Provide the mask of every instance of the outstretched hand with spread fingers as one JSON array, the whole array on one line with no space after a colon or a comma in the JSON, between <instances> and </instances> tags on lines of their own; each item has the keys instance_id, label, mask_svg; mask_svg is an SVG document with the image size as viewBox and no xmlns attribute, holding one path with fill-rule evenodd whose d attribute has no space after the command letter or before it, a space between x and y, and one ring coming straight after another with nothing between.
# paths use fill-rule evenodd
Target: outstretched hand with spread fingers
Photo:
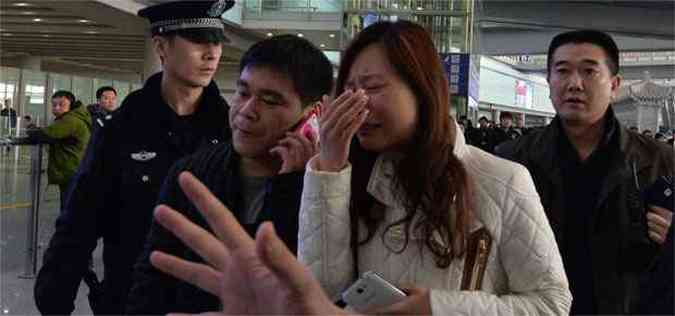
<instances>
[{"instance_id":1,"label":"outstretched hand with spread fingers","mask_svg":"<svg viewBox=\"0 0 675 316\"><path fill-rule=\"evenodd\" d=\"M160 224L171 232L202 257L207 264L195 263L158 251L153 252L150 259L153 265L162 271L196 286L221 298L222 311L209 313L213 315L234 314L240 315L253 314L285 314L330 315L345 314L328 299L317 281L306 267L300 264L276 234L271 223L265 223L259 228L255 240L249 237L245 230L239 225L234 215L198 180L190 173L184 172L179 175L179 183L183 191L204 217L216 236L190 221L180 213L164 205L158 206L155 211L155 217Z\"/></svg>"}]
</instances>

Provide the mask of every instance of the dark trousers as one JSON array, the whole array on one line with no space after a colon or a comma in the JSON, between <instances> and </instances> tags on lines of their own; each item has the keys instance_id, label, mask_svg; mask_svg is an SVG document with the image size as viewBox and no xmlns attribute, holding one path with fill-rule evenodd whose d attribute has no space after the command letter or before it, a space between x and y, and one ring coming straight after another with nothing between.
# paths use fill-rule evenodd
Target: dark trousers
<instances>
[{"instance_id":1,"label":"dark trousers","mask_svg":"<svg viewBox=\"0 0 675 316\"><path fill-rule=\"evenodd\" d=\"M98 279L96 274L93 270L93 261L91 257L89 260L89 268L85 273L83 277L84 282L86 283L90 290L89 294L89 298L90 304L93 310L97 308L96 303L99 300L102 293L102 285ZM64 213L66 204L69 193L69 188L72 183L72 179L65 184L59 185L60 205L60 214Z\"/></svg>"},{"instance_id":2,"label":"dark trousers","mask_svg":"<svg viewBox=\"0 0 675 316\"><path fill-rule=\"evenodd\" d=\"M64 212L68 196L69 191L68 190L72 182L72 179L70 179L64 184L59 184L59 189L60 205L60 209L59 210L61 215Z\"/></svg>"},{"instance_id":3,"label":"dark trousers","mask_svg":"<svg viewBox=\"0 0 675 316\"><path fill-rule=\"evenodd\" d=\"M63 212L65 208L65 204L67 196L67 185L59 185L60 204L60 213L64 213Z\"/></svg>"}]
</instances>

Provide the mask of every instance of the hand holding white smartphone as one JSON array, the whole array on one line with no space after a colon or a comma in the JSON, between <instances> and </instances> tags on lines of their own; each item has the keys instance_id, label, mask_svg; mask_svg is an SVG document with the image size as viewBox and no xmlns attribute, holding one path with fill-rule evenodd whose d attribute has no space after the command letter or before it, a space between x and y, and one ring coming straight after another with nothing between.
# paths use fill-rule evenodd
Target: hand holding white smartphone
<instances>
[{"instance_id":1,"label":"hand holding white smartphone","mask_svg":"<svg viewBox=\"0 0 675 316\"><path fill-rule=\"evenodd\" d=\"M367 271L352 285L348 289L342 293L342 300L348 305L358 312L365 311L372 308L386 306L396 303L400 301L407 296L404 292L375 273L371 271Z\"/></svg>"}]
</instances>

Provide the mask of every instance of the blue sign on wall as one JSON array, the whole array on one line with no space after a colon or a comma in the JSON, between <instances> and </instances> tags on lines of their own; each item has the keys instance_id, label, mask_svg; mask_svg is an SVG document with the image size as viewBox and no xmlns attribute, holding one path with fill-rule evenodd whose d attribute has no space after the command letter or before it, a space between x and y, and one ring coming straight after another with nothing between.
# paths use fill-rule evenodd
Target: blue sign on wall
<instances>
[{"instance_id":1,"label":"blue sign on wall","mask_svg":"<svg viewBox=\"0 0 675 316\"><path fill-rule=\"evenodd\" d=\"M451 95L462 96L466 97L468 94L469 68L470 57L468 54L454 53L449 53L445 54L441 54L441 58L446 75L448 79L450 91Z\"/></svg>"}]
</instances>

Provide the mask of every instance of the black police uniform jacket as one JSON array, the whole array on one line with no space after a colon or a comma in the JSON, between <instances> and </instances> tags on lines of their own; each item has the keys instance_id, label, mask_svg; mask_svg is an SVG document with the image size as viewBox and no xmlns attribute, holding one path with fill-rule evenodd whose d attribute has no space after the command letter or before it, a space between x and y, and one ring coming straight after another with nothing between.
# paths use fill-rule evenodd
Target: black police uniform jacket
<instances>
[{"instance_id":1,"label":"black police uniform jacket","mask_svg":"<svg viewBox=\"0 0 675 316\"><path fill-rule=\"evenodd\" d=\"M203 262L199 255L188 248L170 232L154 221L144 251L135 267L134 283L128 299L127 314L150 315L162 315L172 312L197 313L218 310L220 307L218 298L191 285L167 275L153 267L148 260L152 251L159 250L184 258L190 261ZM190 171L212 191L233 213L240 220L243 214L241 207L241 178L239 174L239 157L230 144L205 149L178 162L169 173L160 195L160 203L170 206L183 214L189 219L207 230L211 231L206 221L195 207L187 198L178 185L178 174L183 171ZM298 215L302 193L304 172L293 172L270 177L265 184L265 195L262 209L255 223L242 225L250 235L254 236L257 229L263 221L272 221L278 234L291 251L295 252L297 247L298 225Z\"/></svg>"},{"instance_id":2,"label":"black police uniform jacket","mask_svg":"<svg viewBox=\"0 0 675 316\"><path fill-rule=\"evenodd\" d=\"M673 152L671 148L641 135L630 132L618 122L610 106L605 119L613 120L618 134L619 149L610 160L609 172L600 190L590 223L587 227L592 260L589 264L593 272L595 301L598 314L636 314L640 299L639 280L646 275L648 268L659 260L661 249L648 238L648 231L644 201L640 199L641 192L653 184L658 176L673 176ZM571 210L565 208L563 174L556 147L562 131L560 120L557 116L547 127L533 131L527 135L499 146L496 151L499 156L523 164L530 172L559 245L565 245L565 214Z\"/></svg>"},{"instance_id":3,"label":"black police uniform jacket","mask_svg":"<svg viewBox=\"0 0 675 316\"><path fill-rule=\"evenodd\" d=\"M89 104L86 108L90 115L92 123L92 127L94 131L105 125L107 121L109 121L112 117L112 112L109 112L100 105L96 103L94 104Z\"/></svg>"},{"instance_id":4,"label":"black police uniform jacket","mask_svg":"<svg viewBox=\"0 0 675 316\"><path fill-rule=\"evenodd\" d=\"M181 158L196 151L200 147L209 146L229 139L228 107L214 82L205 88L196 112L191 117L187 126L166 103L161 96L162 72L149 78L143 88L130 94L112 119L95 133L76 175L65 209L56 221L56 229L44 254L43 265L39 272L34 289L34 294L37 307L42 314L71 314L74 308L74 300L91 255L97 244L98 238L103 238L104 281L102 294L92 305L95 314L123 314L131 282L133 265L141 252L150 226L160 187L171 166Z\"/></svg>"}]
</instances>

